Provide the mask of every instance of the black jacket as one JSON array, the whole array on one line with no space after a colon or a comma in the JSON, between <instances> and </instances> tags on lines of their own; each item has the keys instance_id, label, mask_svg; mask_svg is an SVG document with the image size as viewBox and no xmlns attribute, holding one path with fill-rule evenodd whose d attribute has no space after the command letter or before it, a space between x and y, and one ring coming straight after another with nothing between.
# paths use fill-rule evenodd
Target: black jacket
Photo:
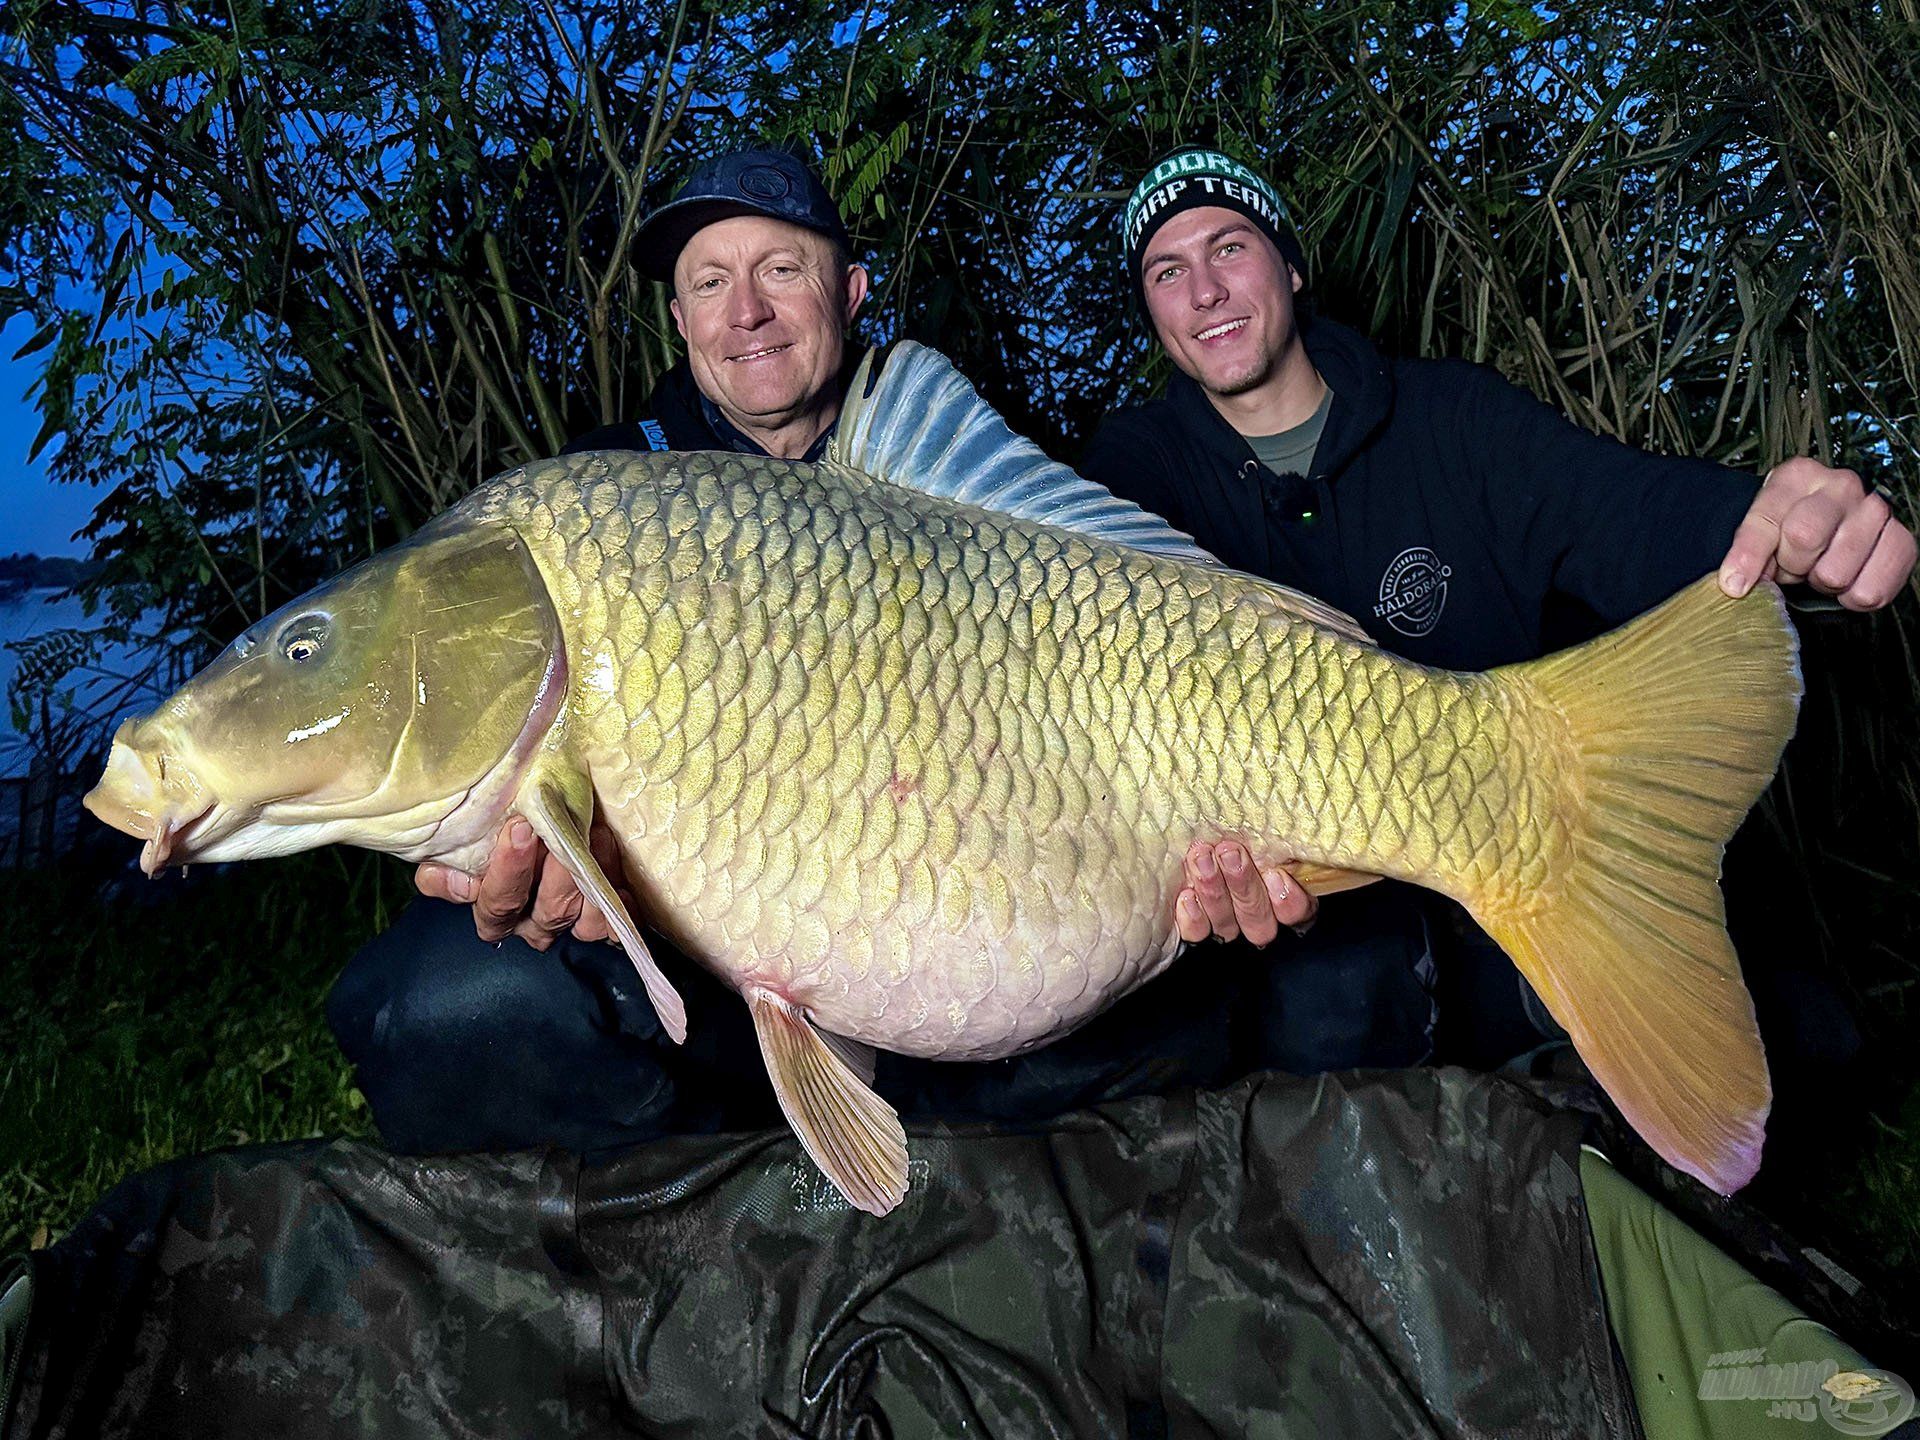
<instances>
[{"instance_id":1,"label":"black jacket","mask_svg":"<svg viewBox=\"0 0 1920 1440\"><path fill-rule=\"evenodd\" d=\"M1592 434L1483 366L1455 360L1387 360L1357 331L1316 319L1303 332L1308 354L1335 394L1310 475L1273 476L1188 377L1176 375L1164 398L1109 416L1084 452L1081 473L1177 524L1227 564L1313 594L1349 613L1384 647L1425 664L1477 670L1540 655L1629 619L1720 564L1758 480L1710 462L1659 456Z\"/></svg>"},{"instance_id":2,"label":"black jacket","mask_svg":"<svg viewBox=\"0 0 1920 1440\"><path fill-rule=\"evenodd\" d=\"M717 407L698 390L687 360L683 357L661 376L646 399L640 418L594 429L570 442L561 453L571 454L597 450L678 451L732 451L748 454L765 454L764 450L725 419ZM822 458L835 430L830 425L801 459L812 461ZM857 347L852 347L844 380L849 380L860 356Z\"/></svg>"}]
</instances>

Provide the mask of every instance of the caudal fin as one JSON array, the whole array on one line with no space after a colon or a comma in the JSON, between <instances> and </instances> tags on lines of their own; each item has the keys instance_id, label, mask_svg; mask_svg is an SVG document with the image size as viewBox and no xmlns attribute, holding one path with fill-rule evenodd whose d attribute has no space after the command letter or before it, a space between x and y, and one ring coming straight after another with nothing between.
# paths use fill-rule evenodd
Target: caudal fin
<instances>
[{"instance_id":1,"label":"caudal fin","mask_svg":"<svg viewBox=\"0 0 1920 1440\"><path fill-rule=\"evenodd\" d=\"M1795 721L1801 686L1796 639L1778 589L1765 584L1741 600L1730 599L1709 576L1628 625L1579 648L1497 673L1564 717L1574 762L1562 805L1572 838L1562 865L1538 894L1503 897L1477 916L1521 968L1626 1118L1670 1162L1723 1194L1739 1188L1757 1171L1772 1092L1753 1007L1726 930L1719 875L1725 844L1772 776Z\"/></svg>"}]
</instances>

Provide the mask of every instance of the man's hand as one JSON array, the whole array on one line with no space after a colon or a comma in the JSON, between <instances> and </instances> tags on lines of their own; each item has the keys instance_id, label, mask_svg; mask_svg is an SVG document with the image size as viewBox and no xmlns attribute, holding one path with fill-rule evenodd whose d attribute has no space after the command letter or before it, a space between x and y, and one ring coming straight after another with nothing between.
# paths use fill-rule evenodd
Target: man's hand
<instances>
[{"instance_id":1,"label":"man's hand","mask_svg":"<svg viewBox=\"0 0 1920 1440\"><path fill-rule=\"evenodd\" d=\"M1739 527L1720 571L1721 588L1734 597L1746 594L1758 580L1771 579L1783 584L1805 581L1815 590L1835 597L1847 609L1866 611L1883 607L1899 594L1916 564L1916 538L1894 515L1883 493L1867 487L1854 471L1830 468L1808 458L1794 458L1774 467Z\"/></svg>"},{"instance_id":2,"label":"man's hand","mask_svg":"<svg viewBox=\"0 0 1920 1440\"><path fill-rule=\"evenodd\" d=\"M1317 914L1318 900L1282 868L1257 869L1240 842L1224 841L1214 844L1196 841L1184 857L1188 886L1181 891L1176 902L1176 924L1182 940L1194 944L1211 936L1227 941L1244 934L1256 947L1264 947L1275 939L1282 924L1300 932Z\"/></svg>"},{"instance_id":3,"label":"man's hand","mask_svg":"<svg viewBox=\"0 0 1920 1440\"><path fill-rule=\"evenodd\" d=\"M415 884L422 894L459 903L473 903L476 929L482 941L498 942L510 934L521 936L534 950L544 951L569 928L581 941L612 939L604 913L583 895L573 878L537 838L524 818L510 817L495 843L483 873L477 877L431 861L416 868ZM623 869L613 834L596 821L589 834L590 848L631 914L634 899L623 883Z\"/></svg>"}]
</instances>

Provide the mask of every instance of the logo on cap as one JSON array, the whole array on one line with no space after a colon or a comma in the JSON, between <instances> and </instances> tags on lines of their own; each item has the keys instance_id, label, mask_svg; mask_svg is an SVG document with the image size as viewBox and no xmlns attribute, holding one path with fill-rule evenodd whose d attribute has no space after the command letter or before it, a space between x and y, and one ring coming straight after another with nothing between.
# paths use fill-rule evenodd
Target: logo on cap
<instances>
[{"instance_id":1,"label":"logo on cap","mask_svg":"<svg viewBox=\"0 0 1920 1440\"><path fill-rule=\"evenodd\" d=\"M736 182L741 193L760 199L771 201L785 198L791 193L792 185L787 176L771 166L754 165L745 168L740 174Z\"/></svg>"},{"instance_id":2,"label":"logo on cap","mask_svg":"<svg viewBox=\"0 0 1920 1440\"><path fill-rule=\"evenodd\" d=\"M1190 149L1160 162L1133 190L1122 217L1123 249L1132 250L1152 220L1194 184L1200 185L1208 197L1245 208L1276 229L1290 228L1291 220L1276 191L1261 175L1218 151Z\"/></svg>"}]
</instances>

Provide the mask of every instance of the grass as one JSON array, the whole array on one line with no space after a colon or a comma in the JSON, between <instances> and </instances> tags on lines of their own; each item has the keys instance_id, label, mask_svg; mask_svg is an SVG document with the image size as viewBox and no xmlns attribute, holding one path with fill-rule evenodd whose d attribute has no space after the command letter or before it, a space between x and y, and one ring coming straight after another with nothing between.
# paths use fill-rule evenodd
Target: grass
<instances>
[{"instance_id":1,"label":"grass","mask_svg":"<svg viewBox=\"0 0 1920 1440\"><path fill-rule=\"evenodd\" d=\"M100 1194L126 1175L173 1157L221 1146L331 1134L371 1134L366 1110L322 1017L323 994L346 959L410 892L400 867L356 852L330 851L221 873L101 882L85 865L0 874L0 912L9 916L9 940L0 958L0 1160L0 1238L43 1245L67 1229Z\"/></svg>"},{"instance_id":2,"label":"grass","mask_svg":"<svg viewBox=\"0 0 1920 1440\"><path fill-rule=\"evenodd\" d=\"M1893 1302L1908 1318L1917 1313L1912 1298L1920 1289L1920 1211L1913 1199L1920 1191L1920 1078L1914 1074L1909 1029L1867 1025L1865 1050L1858 1066L1840 1077L1803 1076L1775 1065L1775 1109L1769 1122L1766 1158L1760 1176L1741 1198L1782 1225L1797 1241L1820 1248Z\"/></svg>"},{"instance_id":3,"label":"grass","mask_svg":"<svg viewBox=\"0 0 1920 1440\"><path fill-rule=\"evenodd\" d=\"M1743 965L1800 966L1825 978L1843 994L1863 1041L1856 1061L1843 1067L1775 1065L1776 1100L1763 1172L1748 1196L1796 1234L1906 1297L1920 1288L1920 1081L1912 1038L1920 1013L1920 755L1911 738L1920 682L1915 660L1915 596L1912 589L1893 609L1869 620L1837 615L1799 620L1807 693L1784 772L1774 785L1739 877L1729 860L1729 912Z\"/></svg>"},{"instance_id":4,"label":"grass","mask_svg":"<svg viewBox=\"0 0 1920 1440\"><path fill-rule=\"evenodd\" d=\"M1913 1201L1920 1192L1920 1080L1910 1079L1890 1091L1889 1100L1867 1111L1868 1135L1852 1164L1835 1166L1839 1172L1822 1212L1827 1226L1845 1234L1845 1240L1832 1245L1837 1253L1854 1247L1896 1279L1899 1294L1912 1298L1920 1284L1920 1210Z\"/></svg>"}]
</instances>

